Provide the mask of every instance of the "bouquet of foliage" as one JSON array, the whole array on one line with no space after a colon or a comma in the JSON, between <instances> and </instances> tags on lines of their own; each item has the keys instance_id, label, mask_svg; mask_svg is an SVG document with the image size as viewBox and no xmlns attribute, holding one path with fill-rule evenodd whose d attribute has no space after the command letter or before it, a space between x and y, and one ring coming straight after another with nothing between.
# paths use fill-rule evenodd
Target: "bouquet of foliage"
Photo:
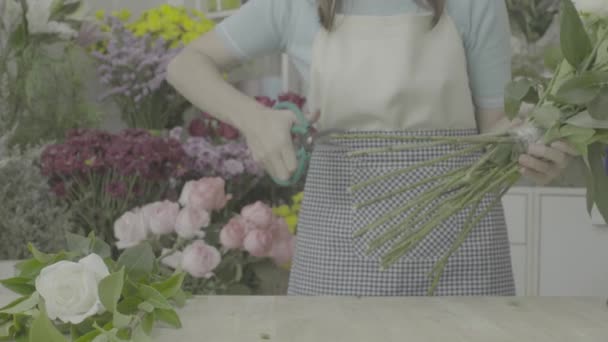
<instances>
[{"instance_id":1,"label":"bouquet of foliage","mask_svg":"<svg viewBox=\"0 0 608 342\"><path fill-rule=\"evenodd\" d=\"M69 203L75 216L77 226L83 229L86 234L93 232L104 241L112 241L112 223L127 209L171 196L171 191L175 192L175 183L186 171L188 159L179 142L175 140L152 136L149 132L142 130L128 129L117 134L113 134L96 130L73 130L64 142L47 146L41 156L42 173L48 178L55 194Z\"/></svg>"},{"instance_id":2,"label":"bouquet of foliage","mask_svg":"<svg viewBox=\"0 0 608 342\"><path fill-rule=\"evenodd\" d=\"M75 42L80 37L81 19L81 2L62 0L5 0L0 3L0 135L12 130L13 134L8 144L23 146L61 138L68 130L76 127L91 126L98 122L97 115L87 103L79 67L87 62Z\"/></svg>"},{"instance_id":3,"label":"bouquet of foliage","mask_svg":"<svg viewBox=\"0 0 608 342\"><path fill-rule=\"evenodd\" d=\"M42 149L38 147L33 147L22 151L18 148L6 148L4 142L5 138L0 138L0 203L0 230L2 237L0 241L0 260L12 260L23 259L29 255L26 245L30 242L46 251L59 250L65 246L64 236L71 226L71 214L66 205L55 198L51 193L46 179L41 173L37 165Z\"/></svg>"},{"instance_id":4,"label":"bouquet of foliage","mask_svg":"<svg viewBox=\"0 0 608 342\"><path fill-rule=\"evenodd\" d=\"M189 288L205 294L234 292L243 279L246 258L272 258L279 264L289 263L293 250L293 238L284 222L272 214L271 209L259 202L248 206L226 223L217 222L213 219L224 209L231 196L225 193L224 182L221 178L205 178L185 184L178 202L160 201L132 209L121 216L114 224L114 231L117 241L116 246L123 251L118 258L112 259L110 246L92 234L87 238L78 235L68 234L68 250L53 254L44 254L29 244L33 257L18 264L19 276L0 281L2 285L23 296L0 310L0 338L28 339L32 341L68 341L68 335L73 342L96 341L147 341L155 323L160 322L176 328L182 325L175 309L184 305L190 295Z\"/></svg>"},{"instance_id":5,"label":"bouquet of foliage","mask_svg":"<svg viewBox=\"0 0 608 342\"><path fill-rule=\"evenodd\" d=\"M592 11L582 6L585 25L571 0L563 0L561 10L561 49L563 60L548 84L537 80L520 79L507 86L506 111L511 118L517 116L522 101L534 103L534 110L521 126L503 132L466 137L397 136L384 138L403 142L389 147L348 152L351 157L382 153L395 153L398 159L398 151L445 144L461 146L446 155L401 169L356 184L349 189L354 193L373 184L460 156L483 152L484 156L469 165L438 176L423 180L357 205L357 210L418 187L431 185L430 189L422 192L417 199L394 208L357 232L355 236L363 236L388 223L389 229L375 237L370 244L370 253L385 245L389 249L382 259L382 267L388 267L414 248L427 236L444 222L464 210L468 210L467 220L449 251L440 259L431 273L433 280L430 293L434 291L450 256L457 251L472 230L520 177L518 156L527 150L527 145L539 141L546 144L565 139L582 155L587 167L587 200L589 212L595 204L604 218L608 220L608 179L604 170L605 146L608 142L607 84L608 80L608 7L604 1L580 1L581 5L593 6ZM335 135L339 139L351 139L361 137L355 133ZM481 207L482 200L490 196L493 205ZM405 215L406 219L393 225L392 221Z\"/></svg>"},{"instance_id":6,"label":"bouquet of foliage","mask_svg":"<svg viewBox=\"0 0 608 342\"><path fill-rule=\"evenodd\" d=\"M108 16L106 21L110 28L110 33L105 50L91 52L99 64L97 70L101 83L109 89L99 99L112 99L119 107L123 121L131 128L142 128L154 130L162 130L181 122L183 114L191 105L165 81L167 67L172 58L179 53L180 48L169 48L167 42L161 37L156 38L152 35L136 36L118 17Z\"/></svg>"}]
</instances>

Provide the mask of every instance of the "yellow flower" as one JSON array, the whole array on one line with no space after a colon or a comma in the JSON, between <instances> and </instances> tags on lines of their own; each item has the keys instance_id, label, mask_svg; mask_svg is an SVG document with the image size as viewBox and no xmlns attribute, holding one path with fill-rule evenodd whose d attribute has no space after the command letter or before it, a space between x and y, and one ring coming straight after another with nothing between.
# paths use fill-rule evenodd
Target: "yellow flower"
<instances>
[{"instance_id":1,"label":"yellow flower","mask_svg":"<svg viewBox=\"0 0 608 342\"><path fill-rule=\"evenodd\" d=\"M300 204L302 201L304 193L302 192L299 193L293 196L293 200L295 204L296 203Z\"/></svg>"},{"instance_id":2,"label":"yellow flower","mask_svg":"<svg viewBox=\"0 0 608 342\"><path fill-rule=\"evenodd\" d=\"M98 21L104 20L105 16L105 11L103 10L99 10L95 12L95 16L97 20L100 20Z\"/></svg>"},{"instance_id":3,"label":"yellow flower","mask_svg":"<svg viewBox=\"0 0 608 342\"><path fill-rule=\"evenodd\" d=\"M291 214L291 209L290 207L286 205L284 205L277 207L273 208L273 210L274 214L281 217L285 217Z\"/></svg>"},{"instance_id":4,"label":"yellow flower","mask_svg":"<svg viewBox=\"0 0 608 342\"><path fill-rule=\"evenodd\" d=\"M284 217L284 219L286 222L289 228L290 232L294 235L296 234L298 220L298 216L296 215L289 215L291 216Z\"/></svg>"},{"instance_id":5,"label":"yellow flower","mask_svg":"<svg viewBox=\"0 0 608 342\"><path fill-rule=\"evenodd\" d=\"M130 11L126 9L121 9L123 10L112 12L112 15L120 20L124 22L128 21L131 17L131 15L132 15Z\"/></svg>"}]
</instances>

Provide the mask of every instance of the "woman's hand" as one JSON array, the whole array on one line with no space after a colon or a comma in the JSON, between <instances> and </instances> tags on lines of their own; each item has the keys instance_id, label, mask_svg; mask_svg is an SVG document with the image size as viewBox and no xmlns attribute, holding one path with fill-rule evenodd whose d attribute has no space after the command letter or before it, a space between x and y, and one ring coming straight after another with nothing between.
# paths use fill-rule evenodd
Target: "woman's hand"
<instances>
[{"instance_id":1,"label":"woman's hand","mask_svg":"<svg viewBox=\"0 0 608 342\"><path fill-rule=\"evenodd\" d=\"M296 120L295 114L287 110L278 110L266 109L252 114L239 128L243 134L252 153L254 160L262 165L263 168L274 178L282 180L287 180L292 175L296 168L297 162L291 134L291 129Z\"/></svg>"},{"instance_id":2,"label":"woman's hand","mask_svg":"<svg viewBox=\"0 0 608 342\"><path fill-rule=\"evenodd\" d=\"M522 175L532 180L540 185L545 185L556 179L568 165L571 159L579 153L567 142L562 140L553 143L549 146L541 144L531 144L528 149L527 153L523 154L519 157L520 171Z\"/></svg>"}]
</instances>

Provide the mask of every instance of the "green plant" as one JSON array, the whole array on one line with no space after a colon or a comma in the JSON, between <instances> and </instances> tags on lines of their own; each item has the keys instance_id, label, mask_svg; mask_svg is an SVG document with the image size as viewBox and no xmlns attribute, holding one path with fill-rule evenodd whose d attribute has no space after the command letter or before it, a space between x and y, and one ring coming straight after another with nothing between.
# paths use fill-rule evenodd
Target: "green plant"
<instances>
[{"instance_id":1,"label":"green plant","mask_svg":"<svg viewBox=\"0 0 608 342\"><path fill-rule=\"evenodd\" d=\"M57 250L65 247L64 234L71 226L71 214L66 205L59 203L51 192L47 184L46 178L42 176L36 164L40 154L41 148L29 148L22 152L15 148L9 149L1 140L6 140L6 136L0 139L0 196L1 200L0 211L0 259L20 259L26 257L29 253L26 246L29 241L44 251Z\"/></svg>"}]
</instances>

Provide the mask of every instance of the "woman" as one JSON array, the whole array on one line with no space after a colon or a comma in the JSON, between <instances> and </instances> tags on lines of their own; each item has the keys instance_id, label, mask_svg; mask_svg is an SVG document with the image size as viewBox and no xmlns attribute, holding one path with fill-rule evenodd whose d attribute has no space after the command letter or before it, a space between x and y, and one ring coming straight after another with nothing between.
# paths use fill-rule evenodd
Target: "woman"
<instances>
[{"instance_id":1,"label":"woman","mask_svg":"<svg viewBox=\"0 0 608 342\"><path fill-rule=\"evenodd\" d=\"M416 1L412 0L251 0L214 30L186 48L169 66L169 81L195 105L240 129L246 138L255 157L276 178L287 179L296 166L289 130L295 117L291 112L265 108L229 85L222 76L223 72L252 58L283 51L289 54L309 86L309 113L320 113L319 129L382 133L471 135L506 126L503 108L503 90L510 77L510 35L505 4L499 0ZM364 211L352 211L353 204L400 186L471 162L477 156L468 156L375 186L356 196L347 192L348 186L367 177L423 160L436 157L448 151L447 147L426 148L402 153L398 158L377 157L352 161L344 156L345 150L377 146L391 142L371 138L350 142L342 148L329 144L315 146L308 174L288 294L299 295L413 296L425 295L430 283L428 271L449 247L465 220L465 214L458 215L424 240L418 247L387 270L379 270L379 253L368 255L365 250L371 237L353 238L353 232L399 203L413 198L419 192L410 192ZM511 295L515 293L506 226L501 208L496 208L483 220L449 262L435 294L440 295ZM563 169L573 150L562 141L549 146L532 145L520 161L523 174L541 183L549 182Z\"/></svg>"}]
</instances>

